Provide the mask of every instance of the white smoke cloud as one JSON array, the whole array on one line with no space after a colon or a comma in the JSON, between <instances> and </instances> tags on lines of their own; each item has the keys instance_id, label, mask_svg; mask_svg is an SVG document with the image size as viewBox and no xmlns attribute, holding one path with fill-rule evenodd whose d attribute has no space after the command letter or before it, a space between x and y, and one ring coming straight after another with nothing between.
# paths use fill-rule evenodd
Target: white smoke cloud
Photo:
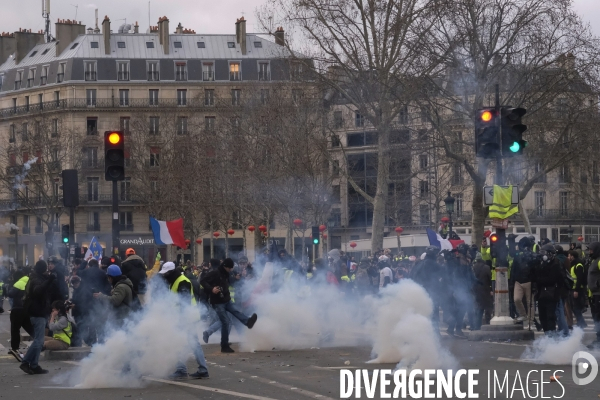
<instances>
[{"instance_id":1,"label":"white smoke cloud","mask_svg":"<svg viewBox=\"0 0 600 400\"><path fill-rule=\"evenodd\" d=\"M535 340L532 346L527 347L521 357L521 359L545 364L556 365L566 365L571 364L573 355L578 351L582 350L589 351L582 343L584 336L584 331L578 327L574 327L571 335L565 338L557 337L544 336Z\"/></svg>"},{"instance_id":2,"label":"white smoke cloud","mask_svg":"<svg viewBox=\"0 0 600 400\"><path fill-rule=\"evenodd\" d=\"M26 187L23 183L31 167L38 159L38 157L35 157L23 164L23 168L21 174L16 175L15 178L15 183L14 188L17 189L22 189Z\"/></svg>"},{"instance_id":3,"label":"white smoke cloud","mask_svg":"<svg viewBox=\"0 0 600 400\"><path fill-rule=\"evenodd\" d=\"M11 230L19 230L19 228L17 225L10 223L3 223L5 224L0 224L0 232L5 233L3 232L7 232Z\"/></svg>"}]
</instances>

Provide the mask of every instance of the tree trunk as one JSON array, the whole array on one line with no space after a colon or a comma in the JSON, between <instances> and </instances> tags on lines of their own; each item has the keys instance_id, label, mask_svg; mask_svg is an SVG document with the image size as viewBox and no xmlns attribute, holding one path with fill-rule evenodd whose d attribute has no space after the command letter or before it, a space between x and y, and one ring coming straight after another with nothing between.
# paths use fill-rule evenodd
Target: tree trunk
<instances>
[{"instance_id":1,"label":"tree trunk","mask_svg":"<svg viewBox=\"0 0 600 400\"><path fill-rule=\"evenodd\" d=\"M389 127L380 127L379 133L377 175L376 193L374 197L373 208L372 233L371 240L371 252L374 253L383 248L383 242L385 225L386 207L388 191L389 169L390 162L389 143Z\"/></svg>"},{"instance_id":2,"label":"tree trunk","mask_svg":"<svg viewBox=\"0 0 600 400\"><path fill-rule=\"evenodd\" d=\"M473 180L473 189L472 212L472 235L471 239L473 244L479 245L483 237L487 207L483 206L483 187L485 184L485 178L487 171L488 162L483 160L478 160L478 177Z\"/></svg>"}]
</instances>

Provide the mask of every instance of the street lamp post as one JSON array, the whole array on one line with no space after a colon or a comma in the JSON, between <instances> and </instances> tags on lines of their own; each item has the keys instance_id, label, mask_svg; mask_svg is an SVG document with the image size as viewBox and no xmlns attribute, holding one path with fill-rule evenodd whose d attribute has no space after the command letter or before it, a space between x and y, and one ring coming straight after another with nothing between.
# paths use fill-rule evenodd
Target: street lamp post
<instances>
[{"instance_id":1,"label":"street lamp post","mask_svg":"<svg viewBox=\"0 0 600 400\"><path fill-rule=\"evenodd\" d=\"M446 210L449 216L449 234L448 239L452 239L452 227L453 229L452 215L454 211L454 208L455 198L451 196L451 192L449 190L448 192L448 196L444 201L446 206Z\"/></svg>"}]
</instances>

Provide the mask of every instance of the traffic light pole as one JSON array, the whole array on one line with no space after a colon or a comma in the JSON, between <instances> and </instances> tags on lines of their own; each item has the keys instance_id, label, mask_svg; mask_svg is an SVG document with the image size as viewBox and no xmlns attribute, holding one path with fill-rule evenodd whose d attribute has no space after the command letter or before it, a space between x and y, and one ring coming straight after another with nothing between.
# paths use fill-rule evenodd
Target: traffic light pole
<instances>
[{"instance_id":1,"label":"traffic light pole","mask_svg":"<svg viewBox=\"0 0 600 400\"><path fill-rule=\"evenodd\" d=\"M70 261L71 261L75 258L75 254L70 252L72 247L74 249L75 244L74 237L74 230L75 225L74 221L75 209L74 207L69 207L70 216L69 231L69 239L67 256L69 260Z\"/></svg>"},{"instance_id":2,"label":"traffic light pole","mask_svg":"<svg viewBox=\"0 0 600 400\"><path fill-rule=\"evenodd\" d=\"M119 229L119 219L118 200L117 181L113 179L112 184L112 211L113 215L112 222L112 245L113 249L112 250L113 254L118 254L119 244L120 244Z\"/></svg>"}]
</instances>

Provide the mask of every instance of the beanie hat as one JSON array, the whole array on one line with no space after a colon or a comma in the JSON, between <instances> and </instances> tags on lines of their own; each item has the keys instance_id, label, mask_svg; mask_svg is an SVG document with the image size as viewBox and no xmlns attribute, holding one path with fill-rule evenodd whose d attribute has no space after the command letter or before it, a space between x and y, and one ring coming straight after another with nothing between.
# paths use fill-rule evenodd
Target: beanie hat
<instances>
[{"instance_id":1,"label":"beanie hat","mask_svg":"<svg viewBox=\"0 0 600 400\"><path fill-rule=\"evenodd\" d=\"M122 275L122 273L120 267L114 264L113 264L109 266L107 270L107 276L113 277L117 277Z\"/></svg>"},{"instance_id":2,"label":"beanie hat","mask_svg":"<svg viewBox=\"0 0 600 400\"><path fill-rule=\"evenodd\" d=\"M475 256L475 261L480 261L484 260L482 258L482 254L479 252L477 252Z\"/></svg>"},{"instance_id":3,"label":"beanie hat","mask_svg":"<svg viewBox=\"0 0 600 400\"><path fill-rule=\"evenodd\" d=\"M47 264L44 260L40 260L38 261L37 261L34 267L34 271L38 274L42 274L47 271Z\"/></svg>"},{"instance_id":4,"label":"beanie hat","mask_svg":"<svg viewBox=\"0 0 600 400\"><path fill-rule=\"evenodd\" d=\"M232 259L231 258L227 258L223 261L222 266L225 268L232 268L234 267L234 263Z\"/></svg>"}]
</instances>

